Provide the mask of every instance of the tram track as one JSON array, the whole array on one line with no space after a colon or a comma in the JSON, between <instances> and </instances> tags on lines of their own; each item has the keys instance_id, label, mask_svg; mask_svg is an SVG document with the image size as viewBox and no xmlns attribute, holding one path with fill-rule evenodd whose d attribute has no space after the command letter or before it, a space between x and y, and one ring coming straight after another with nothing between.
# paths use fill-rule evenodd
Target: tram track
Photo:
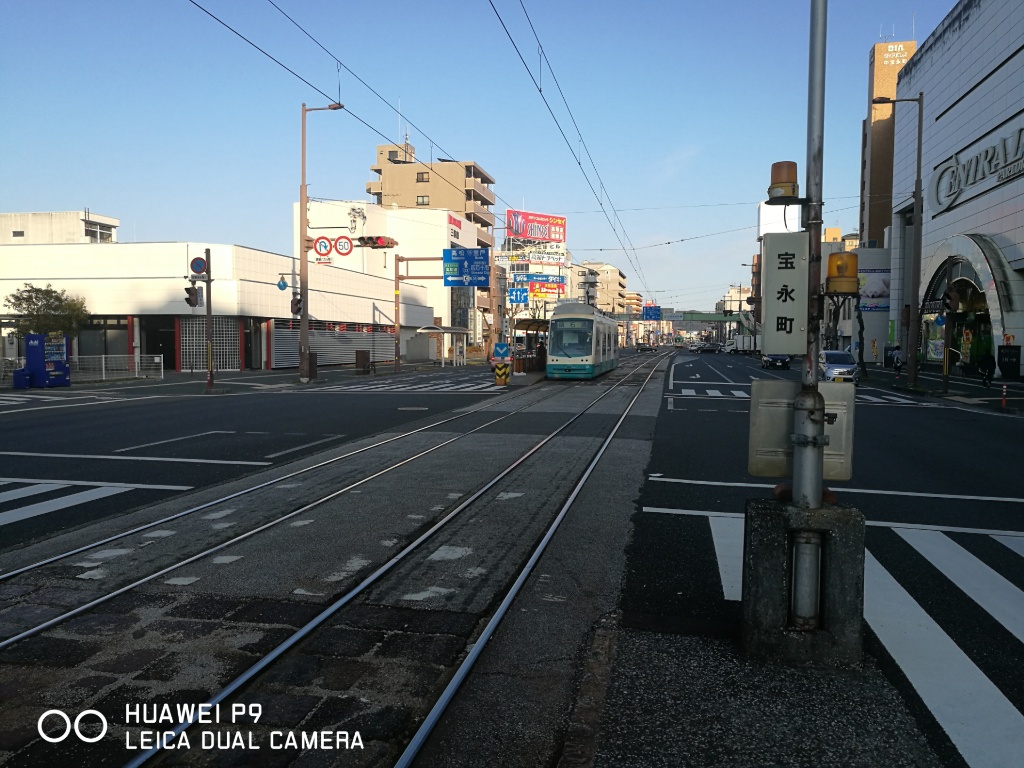
<instances>
[{"instance_id":1,"label":"tram track","mask_svg":"<svg viewBox=\"0 0 1024 768\"><path fill-rule=\"evenodd\" d=\"M268 529L277 523L292 519L341 494L352 491L357 485L370 482L386 472L415 460L449 445L462 437L475 434L501 420L544 402L559 394L563 394L570 388L556 387L556 391L544 398L536 400L497 419L490 420L481 425L405 459L388 468L354 482L313 503L301 506L274 523L258 527L242 536L232 538L227 541L157 572L144 579L137 580L100 599L96 600L39 625L28 632L24 632L0 645L0 649L13 645L37 634L45 632L68 620L95 609L108 600L121 596L146 584L183 566L208 557L214 553L226 551L249 537ZM595 399L575 416L538 444L532 451L509 466L503 474L482 487L468 499L460 503L437 522L431 526L397 555L364 579L355 590L351 590L339 599L338 608L349 603L361 594L398 563L404 560L424 542L429 539L463 511L474 504L507 474L514 471L522 462L527 461L532 452L540 449L556 435L571 425L580 416L618 388L621 382L617 382L599 397ZM419 433L436 426L445 424L460 417L451 417L411 431L407 435ZM243 680L224 696L229 696L235 690L245 685L246 681L260 672L262 667ZM213 504L204 504L188 512L210 509ZM162 519L147 528L158 526L167 520ZM66 555L77 554L87 548L82 548ZM223 499L236 499L238 494L233 494ZM323 622L331 615L324 610ZM108 544L110 539L105 539L96 545ZM389 443L397 438L391 438L376 445L383 445L385 441ZM293 641L292 645L301 641L304 635ZM258 484L253 490L270 484ZM283 654L291 645L280 651L278 655ZM278 482L292 475L287 475L275 481ZM314 627L306 629L307 634L313 631ZM652 369L657 368L658 359ZM474 409L473 413L485 409ZM125 537L133 531L127 531Z\"/></svg>"}]
</instances>

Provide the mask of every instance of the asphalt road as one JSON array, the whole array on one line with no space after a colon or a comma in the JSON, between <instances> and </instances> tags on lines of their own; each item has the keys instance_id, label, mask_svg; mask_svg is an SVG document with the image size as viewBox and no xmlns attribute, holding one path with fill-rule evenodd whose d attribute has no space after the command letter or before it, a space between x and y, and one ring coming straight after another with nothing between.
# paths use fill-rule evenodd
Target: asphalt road
<instances>
[{"instance_id":1,"label":"asphalt road","mask_svg":"<svg viewBox=\"0 0 1024 768\"><path fill-rule=\"evenodd\" d=\"M52 533L152 503L177 493L213 485L301 458L351 440L395 428L421 418L484 401L498 392L487 369L465 369L362 379L326 374L322 383L305 387L296 384L294 374L224 374L215 387L224 394L202 395L203 382L180 376L158 385L121 385L13 392L0 397L0 417L4 438L0 451L0 531L0 551Z\"/></svg>"}]
</instances>

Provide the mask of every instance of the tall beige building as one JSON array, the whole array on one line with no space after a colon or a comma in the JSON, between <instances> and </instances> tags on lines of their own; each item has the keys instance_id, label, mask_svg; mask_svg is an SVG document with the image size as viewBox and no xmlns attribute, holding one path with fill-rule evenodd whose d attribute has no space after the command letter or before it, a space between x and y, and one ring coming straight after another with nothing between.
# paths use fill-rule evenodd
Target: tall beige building
<instances>
[{"instance_id":1,"label":"tall beige building","mask_svg":"<svg viewBox=\"0 0 1024 768\"><path fill-rule=\"evenodd\" d=\"M615 314L621 314L626 312L626 275L616 266L605 263L584 261L577 266L597 273L597 285L595 305L604 312Z\"/></svg>"},{"instance_id":2,"label":"tall beige building","mask_svg":"<svg viewBox=\"0 0 1024 768\"><path fill-rule=\"evenodd\" d=\"M378 178L365 184L367 193L374 197L377 203L385 207L446 209L463 215L477 226L476 243L459 243L465 248L494 247L493 228L496 216L490 211L497 198L491 188L495 179L474 162L443 160L427 163L417 161L414 147L407 142L403 144L379 145L376 149L376 161L371 170Z\"/></svg>"},{"instance_id":3,"label":"tall beige building","mask_svg":"<svg viewBox=\"0 0 1024 768\"><path fill-rule=\"evenodd\" d=\"M877 97L896 98L898 73L918 48L915 41L875 43L869 57L868 88L867 100L868 116L862 125L862 160L860 216L860 239L864 247L883 247L884 231L892 222L892 191L894 135L894 108L911 111L917 108L911 104L873 104L873 99Z\"/></svg>"}]
</instances>

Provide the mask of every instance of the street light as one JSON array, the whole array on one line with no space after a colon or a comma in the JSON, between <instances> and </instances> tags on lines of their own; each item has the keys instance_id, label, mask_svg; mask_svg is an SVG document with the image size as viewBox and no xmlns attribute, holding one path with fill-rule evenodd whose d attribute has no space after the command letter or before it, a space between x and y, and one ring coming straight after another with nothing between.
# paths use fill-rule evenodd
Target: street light
<instances>
[{"instance_id":1,"label":"street light","mask_svg":"<svg viewBox=\"0 0 1024 768\"><path fill-rule=\"evenodd\" d=\"M917 387L920 313L920 304L918 299L922 253L923 204L922 189L923 91L915 98L900 98L876 97L872 99L872 104L886 104L900 102L916 102L918 106L916 173L914 197L914 237L911 261L910 288L910 305L908 337L908 370L907 383L909 387Z\"/></svg>"},{"instance_id":2,"label":"street light","mask_svg":"<svg viewBox=\"0 0 1024 768\"><path fill-rule=\"evenodd\" d=\"M335 103L319 108L307 108L304 102L302 108L301 135L301 170L299 235L300 323L299 354L299 372L300 382L304 383L315 377L315 370L311 370L310 363L308 282L308 268L307 253L312 247L311 238L308 237L308 200L306 178L306 114L313 111L338 110L343 108L343 104Z\"/></svg>"}]
</instances>

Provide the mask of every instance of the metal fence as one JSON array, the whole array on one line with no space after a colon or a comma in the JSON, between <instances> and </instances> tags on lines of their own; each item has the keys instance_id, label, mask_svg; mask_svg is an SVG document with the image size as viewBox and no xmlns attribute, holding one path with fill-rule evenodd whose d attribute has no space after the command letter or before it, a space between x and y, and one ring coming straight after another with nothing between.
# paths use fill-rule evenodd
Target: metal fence
<instances>
[{"instance_id":1,"label":"metal fence","mask_svg":"<svg viewBox=\"0 0 1024 768\"><path fill-rule=\"evenodd\" d=\"M137 358L132 355L103 355L101 356L80 356L69 360L70 375L72 383L98 381L146 378L164 379L163 356L142 355Z\"/></svg>"},{"instance_id":2,"label":"metal fence","mask_svg":"<svg viewBox=\"0 0 1024 768\"><path fill-rule=\"evenodd\" d=\"M100 356L80 356L69 360L71 384L101 381L149 378L164 379L163 356L143 355L137 358L132 355L102 355ZM24 367L26 359L22 358L4 358L0 373L0 386L8 386L14 370Z\"/></svg>"}]
</instances>

